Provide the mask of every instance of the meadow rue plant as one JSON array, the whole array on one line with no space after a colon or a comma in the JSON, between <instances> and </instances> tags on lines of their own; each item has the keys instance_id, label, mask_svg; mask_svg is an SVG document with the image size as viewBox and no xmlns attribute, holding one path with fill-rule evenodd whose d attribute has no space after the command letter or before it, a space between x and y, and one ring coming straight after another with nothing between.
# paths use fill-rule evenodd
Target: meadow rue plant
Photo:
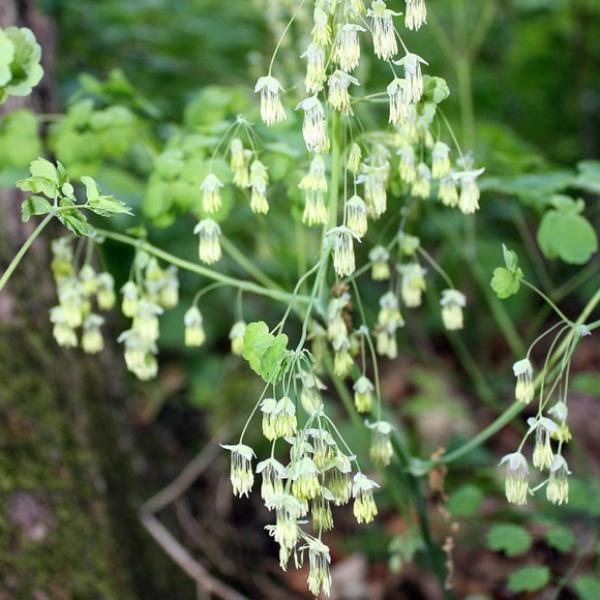
<instances>
[{"instance_id":1,"label":"meadow rue plant","mask_svg":"<svg viewBox=\"0 0 600 600\"><path fill-rule=\"evenodd\" d=\"M349 89L350 85L359 85L359 81L342 70L337 70L328 78L328 103L333 109L345 115L352 115L351 100Z\"/></svg>"},{"instance_id":2,"label":"meadow rue plant","mask_svg":"<svg viewBox=\"0 0 600 600\"><path fill-rule=\"evenodd\" d=\"M357 473L354 477L352 488L352 493L354 500L353 512L358 523L368 523L373 521L378 512L373 496L373 490L380 486L361 473Z\"/></svg>"},{"instance_id":3,"label":"meadow rue plant","mask_svg":"<svg viewBox=\"0 0 600 600\"><path fill-rule=\"evenodd\" d=\"M567 423L570 363L576 347L580 340L591 333L590 328L582 322L574 322L567 318L547 295L526 279L515 252L503 245L504 266L495 269L491 285L498 297L504 299L516 294L523 285L529 288L543 299L560 319L534 340L524 358L514 363L513 372L516 379L515 392L516 403L526 405L532 403L539 389L536 417L527 419L528 428L516 452L504 457L500 464L507 466L506 493L508 501L517 504L526 504L528 497L545 487L547 500L555 504L568 503L570 470L562 453L571 438L571 434ZM522 450L533 435L532 464L546 477L539 483L530 488L528 464ZM541 369L536 376L531 357L533 350L543 340L552 334L553 338Z\"/></svg>"},{"instance_id":4,"label":"meadow rue plant","mask_svg":"<svg viewBox=\"0 0 600 600\"><path fill-rule=\"evenodd\" d=\"M242 114L218 127L215 136L177 134L156 160L154 178L161 179L161 193L183 193L187 203L177 205L201 220L186 233L198 236L198 260L184 260L151 245L143 227L123 234L95 227L96 219L131 214L125 204L102 192L90 176L71 182L64 166L41 159L31 162L30 175L17 183L29 195L22 206L23 218L44 217L35 236L55 217L70 233L52 242L52 268L58 303L49 310L56 343L98 354L107 341L103 314L116 304L115 280L95 262L94 248L106 239L130 245L135 250L128 280L120 288L122 314L132 322L120 335L126 367L142 381L157 376L161 315L179 305L179 268L210 280L186 310L181 323L185 345L196 349L207 342L199 298L215 287L235 287L240 293L228 337L233 355L241 356L264 385L235 444L222 446L231 453L230 479L234 496L250 496L256 475L260 480L260 495L273 519L266 529L278 545L281 568L308 563L308 589L316 596L331 593L330 556L325 533L335 527L333 508L352 503L357 523L370 523L377 517L376 482L367 475L334 419L336 389L349 413L370 415L364 426L372 437L367 459L373 467L384 468L396 460L411 477L416 463L406 459L393 417L383 412L378 361L398 357L398 335L409 313L431 295L447 331L460 331L468 322L467 299L417 237L411 210L423 218L431 204L460 218L478 211L480 199L478 180L484 172L469 153L463 153L439 105L449 94L444 80L422 72L428 61L409 50L398 29L398 14L377 0L366 10L361 0L298 2L253 90L259 95L256 124ZM538 292L561 319L537 339L524 357L513 365L516 406L532 404L539 389L537 411L516 451L501 458L507 501L522 506L542 486L550 503L568 502L570 473L563 451L571 436L568 426L568 376L571 358L579 340L590 332L583 322L573 323L545 295L526 279L515 253L504 248L504 266L495 269L491 287L500 299L508 298L524 286ZM228 239L229 211L245 211L249 234L258 222L263 232L276 225L271 207L289 206L299 230L317 251L298 260L308 265L291 292L281 288ZM36 80L38 55L29 35L1 30L0 48L7 48L10 60L0 59L0 94L18 95ZM244 321L241 292L285 304L285 312L277 324ZM363 90L361 60L383 60L392 73L384 90ZM415 32L428 21L424 0L406 0L404 27ZM286 46L306 69L296 77L277 65L277 54L287 35ZM245 435L256 414L270 455L259 458ZM224 253L257 281L247 281L218 272L216 265ZM359 278L371 275L379 303L364 309ZM535 343L554 332L546 363L538 369ZM366 104L384 102L384 111L363 122L359 114ZM19 44L31 49L22 74L13 65ZM282 127L266 130L286 119L286 109L302 111ZM304 52L296 51L292 31L295 23ZM18 256L0 282L1 290L22 256ZM297 136L294 145L276 131L286 129ZM299 329L286 328L289 315L300 318ZM530 469L526 442L533 438ZM291 344L288 331L297 331L297 340ZM434 277L444 280L439 295Z\"/></svg>"},{"instance_id":5,"label":"meadow rue plant","mask_svg":"<svg viewBox=\"0 0 600 600\"><path fill-rule=\"evenodd\" d=\"M404 73L406 84L406 95L408 102L413 103L419 102L423 94L424 87L421 69L422 64L427 65L428 63L422 58L416 54L407 52L403 58L393 62L404 67Z\"/></svg>"},{"instance_id":6,"label":"meadow rue plant","mask_svg":"<svg viewBox=\"0 0 600 600\"><path fill-rule=\"evenodd\" d=\"M417 307L421 305L423 292L426 288L426 283L425 278L426 270L419 264L414 262L405 264L398 265L398 270L401 275L401 292L402 298L407 307Z\"/></svg>"}]
</instances>

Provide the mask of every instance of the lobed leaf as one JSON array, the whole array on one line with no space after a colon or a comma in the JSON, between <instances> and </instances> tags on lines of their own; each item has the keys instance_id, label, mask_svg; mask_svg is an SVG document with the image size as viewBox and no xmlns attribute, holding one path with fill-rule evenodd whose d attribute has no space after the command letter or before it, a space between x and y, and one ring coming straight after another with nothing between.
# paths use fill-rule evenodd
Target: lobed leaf
<instances>
[{"instance_id":1,"label":"lobed leaf","mask_svg":"<svg viewBox=\"0 0 600 600\"><path fill-rule=\"evenodd\" d=\"M518 269L517 273L511 273L507 268L499 267L494 270L491 282L491 286L499 299L506 299L513 295L517 294L520 288L520 278L522 277L522 273L520 269Z\"/></svg>"},{"instance_id":2,"label":"lobed leaf","mask_svg":"<svg viewBox=\"0 0 600 600\"><path fill-rule=\"evenodd\" d=\"M545 256L551 259L559 258L570 264L585 264L598 249L598 242L595 230L586 218L574 211L553 209L547 212L544 216L538 230L537 237L540 247Z\"/></svg>"},{"instance_id":3,"label":"lobed leaf","mask_svg":"<svg viewBox=\"0 0 600 600\"><path fill-rule=\"evenodd\" d=\"M511 574L508 581L508 586L509 590L516 593L521 592L534 592L543 588L550 581L550 572L547 566L530 566L522 568Z\"/></svg>"},{"instance_id":4,"label":"lobed leaf","mask_svg":"<svg viewBox=\"0 0 600 600\"><path fill-rule=\"evenodd\" d=\"M287 349L288 337L284 334L280 334L275 336L270 333L267 324L262 321L249 324L246 328L244 335L242 356L249 364L252 369L268 383L273 383L279 380L281 376L281 367L284 359L290 353Z\"/></svg>"},{"instance_id":5,"label":"lobed leaf","mask_svg":"<svg viewBox=\"0 0 600 600\"><path fill-rule=\"evenodd\" d=\"M44 198L40 196L30 196L21 204L21 218L23 222L28 222L32 215L41 215L49 213L52 209L52 205Z\"/></svg>"},{"instance_id":6,"label":"lobed leaf","mask_svg":"<svg viewBox=\"0 0 600 600\"><path fill-rule=\"evenodd\" d=\"M509 556L516 556L524 553L530 548L532 541L531 535L521 526L513 524L499 524L492 527L488 533L487 538L487 547L495 551L503 551Z\"/></svg>"}]
</instances>

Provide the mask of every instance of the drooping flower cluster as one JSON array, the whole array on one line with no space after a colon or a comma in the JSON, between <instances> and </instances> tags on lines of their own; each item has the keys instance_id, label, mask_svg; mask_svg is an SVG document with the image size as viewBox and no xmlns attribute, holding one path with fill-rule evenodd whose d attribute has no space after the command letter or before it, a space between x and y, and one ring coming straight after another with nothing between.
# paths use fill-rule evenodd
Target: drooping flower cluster
<instances>
[{"instance_id":1,"label":"drooping flower cluster","mask_svg":"<svg viewBox=\"0 0 600 600\"><path fill-rule=\"evenodd\" d=\"M93 354L101 351L104 344L101 328L105 319L94 310L94 303L98 310L110 310L115 304L114 280L108 272L96 272L90 262L86 262L79 269L73 251L73 237L65 236L52 241L52 260L51 267L57 291L58 304L50 309L50 320L53 325L53 334L58 344L67 347L76 347L80 340L82 349L87 353ZM82 331L79 339L78 329Z\"/></svg>"},{"instance_id":2,"label":"drooping flower cluster","mask_svg":"<svg viewBox=\"0 0 600 600\"><path fill-rule=\"evenodd\" d=\"M298 187L305 192L305 205L302 218L304 223L310 226L317 225L323 225L327 222L328 214L325 202L325 193L328 188L327 180L325 176L325 164L321 155L317 154L313 158L310 164L308 172L301 180Z\"/></svg>"},{"instance_id":3,"label":"drooping flower cluster","mask_svg":"<svg viewBox=\"0 0 600 600\"><path fill-rule=\"evenodd\" d=\"M139 379L147 380L156 376L158 365L156 357L158 351L156 343L159 337L159 316L167 309L175 307L179 301L179 284L176 267L170 266L164 270L155 258L142 251L137 251L133 267L134 278L125 283L121 290L122 297L121 310L125 316L132 319L131 327L120 334L118 341L124 344L124 353L126 365Z\"/></svg>"},{"instance_id":4,"label":"drooping flower cluster","mask_svg":"<svg viewBox=\"0 0 600 600\"><path fill-rule=\"evenodd\" d=\"M395 358L397 355L397 346L396 333L398 329L404 326L404 320L400 311L398 298L392 291L388 291L379 299L380 309L378 315L377 327L375 329L377 344L377 352L381 355L390 358Z\"/></svg>"},{"instance_id":5,"label":"drooping flower cluster","mask_svg":"<svg viewBox=\"0 0 600 600\"><path fill-rule=\"evenodd\" d=\"M356 236L352 239L338 230L333 257L339 277L350 276L357 265L352 261L354 241L363 238L368 228L367 217L378 219L387 211L387 196L393 155L399 155L399 174L408 194L416 198L428 199L434 193L446 205L457 206L467 214L478 208L479 192L476 181L482 170L474 170L470 156L459 158L453 166L449 146L430 132L437 116L437 104L446 97L445 83L437 78L426 79L421 70L429 65L426 60L407 49L394 23L394 18L401 14L390 9L383 0L374 0L367 11L361 0L338 3L325 0L315 0L309 46L300 56L307 61L304 85L308 96L295 107L304 111L303 137L308 151L312 154L308 173L299 184L305 195L304 224L348 227ZM394 127L393 133L361 134L345 148L347 185L353 192L344 198L343 223L333 222L334 212L327 210L324 195L327 191L326 173L331 143L329 114L339 113L350 122L354 115L353 104L363 99L354 95L360 83L354 74L361 60L361 36L371 35L375 57L389 63L395 76L387 87L389 102L389 121ZM260 96L260 111L263 121L270 126L286 118L281 98L284 86L271 74L278 45L267 75L259 78L255 90ZM417 31L427 20L426 0L406 0L405 27ZM357 185L364 186L360 194ZM349 132L354 127L348 122Z\"/></svg>"},{"instance_id":6,"label":"drooping flower cluster","mask_svg":"<svg viewBox=\"0 0 600 600\"><path fill-rule=\"evenodd\" d=\"M529 427L528 435L534 433L535 439L532 460L533 467L542 472L546 471L549 475L545 481L546 487L546 497L553 504L562 504L568 502L569 492L568 476L570 472L566 461L561 452L563 443L559 440L557 451L553 449L552 440L557 437L560 425L550 418L542 417L528 419ZM534 493L529 486L529 468L527 460L520 450L502 458L499 466L506 466L505 493L508 501L518 505L526 504L529 495Z\"/></svg>"},{"instance_id":7,"label":"drooping flower cluster","mask_svg":"<svg viewBox=\"0 0 600 600\"><path fill-rule=\"evenodd\" d=\"M354 363L351 353L350 324L351 323L350 304L350 296L342 287L342 292L338 295L330 299L327 311L327 336L334 354L334 370L337 375L344 378L350 371Z\"/></svg>"},{"instance_id":8,"label":"drooping flower cluster","mask_svg":"<svg viewBox=\"0 0 600 600\"><path fill-rule=\"evenodd\" d=\"M390 465L393 455L393 426L381 417L376 353L391 357L397 356L397 330L405 325L400 306L417 307L422 303L426 272L417 255L419 240L403 234L405 218L391 243L372 248L369 255L372 277L378 281L389 281L389 289L381 296L374 343L367 323L354 329L350 288L358 274L356 250L367 235L371 221L382 219L400 192L417 201L436 195L446 205L458 207L467 214L478 206L477 175L469 156L455 159L449 146L436 134L446 122L438 116L437 106L447 94L444 81L427 76L428 61L407 50L393 21L397 14L382 0L374 0L367 11L361 0L342 2L314 0L309 43L301 57L305 60L304 93L295 103L302 120L302 136L309 155L298 183L304 199L302 222L309 226L323 226L322 254L304 326L300 344L276 385L268 385L269 395L260 399L255 410L262 416L262 433L272 444L271 457L259 462L255 472L261 476L261 495L268 509L275 512L275 524L266 527L279 546L280 565L285 569L293 555L297 566L307 555L309 565L308 588L316 595L330 593L329 551L321 536L334 525L331 507L354 500L354 513L358 522L370 522L378 512L372 495L377 485L353 467L356 462L325 410L319 360L324 359L337 378L352 377L355 407L361 414L376 413L366 425L371 431L371 461L382 466ZM370 102L371 95L361 92L359 68L366 34L371 36L375 57L387 62L395 75L387 88L390 131L365 132L355 116L357 102ZM258 79L255 90L260 95L260 116L268 128L286 119L285 99L296 86L283 84L272 74L280 38L266 75ZM235 495L247 495L254 480L250 465L254 452L241 442L228 448L232 453L232 483ZM442 322L449 331L463 328L464 295L450 284L440 299ZM416 31L427 21L425 0L406 0L405 27ZM236 186L243 187L250 161L240 143L231 146L230 167L238 173ZM331 261L336 278L328 305L321 302L326 292L327 274L323 275L324 258ZM301 344L310 339L314 355L307 361ZM299 6L281 34L285 36L301 10ZM373 374L367 367L366 346L373 357ZM211 262L216 260L206 246L200 253ZM301 407L308 414L305 420L298 413ZM251 354L240 341L244 356Z\"/></svg>"},{"instance_id":9,"label":"drooping flower cluster","mask_svg":"<svg viewBox=\"0 0 600 600\"><path fill-rule=\"evenodd\" d=\"M545 485L546 498L554 504L568 503L570 470L563 454L566 445L571 439L571 433L567 424L568 412L567 404L569 363L570 355L564 358L558 371L554 373L548 371L548 358L539 376L534 380L534 370L529 355L535 344L558 326L559 322L544 333L533 344L525 358L518 361L513 365L513 371L516 378L515 395L516 402L523 404L531 403L535 395L539 379L540 389L537 415L527 420L528 428L517 451L504 457L499 464L507 466L505 489L508 502L525 505L529 495ZM534 440L530 463L534 468L547 475L546 479L532 489L529 485L529 471L527 458L523 455L523 449L530 435ZM587 328L571 324L563 324L563 329L559 331L550 347L551 353L559 336L567 329L572 326L574 338L588 334ZM548 407L555 392L559 395L556 401ZM549 378L554 378L552 384L548 383Z\"/></svg>"},{"instance_id":10,"label":"drooping flower cluster","mask_svg":"<svg viewBox=\"0 0 600 600\"><path fill-rule=\"evenodd\" d=\"M321 536L333 527L332 506L346 505L354 497L354 513L358 523L369 523L378 513L372 492L379 486L358 470L357 458L346 453L346 444L335 425L324 413L320 385L308 362L303 359L290 361L290 368L283 373L281 392L277 397L261 398L258 405L262 414L263 435L272 443L271 456L253 467L254 450L243 443L222 446L231 452L231 482L235 496L248 496L253 487L256 473L261 479L260 493L268 510L274 511L275 523L267 526L267 530L278 544L280 564L283 569L287 569L292 555L298 568L307 556L309 565L308 586L313 595L329 594L331 586L329 549ZM382 436L377 446L378 458L383 464L389 462L388 431L383 423L374 423L377 435ZM307 411L302 428L296 412L299 404ZM339 331L341 327L339 323L332 327ZM283 463L279 456L288 456ZM299 382L300 389L291 382Z\"/></svg>"}]
</instances>

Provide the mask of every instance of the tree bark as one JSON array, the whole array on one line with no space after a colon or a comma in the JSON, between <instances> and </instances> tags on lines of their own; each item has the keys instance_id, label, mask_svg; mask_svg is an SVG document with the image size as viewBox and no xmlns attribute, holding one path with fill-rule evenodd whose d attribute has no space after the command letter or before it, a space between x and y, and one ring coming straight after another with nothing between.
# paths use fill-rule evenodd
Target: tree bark
<instances>
[{"instance_id":1,"label":"tree bark","mask_svg":"<svg viewBox=\"0 0 600 600\"><path fill-rule=\"evenodd\" d=\"M132 466L152 474L141 448L142 433L145 445L152 444L152 432L132 425L128 412L126 379L121 358L109 344L99 357L87 358L79 350L67 351L58 348L51 335L47 311L56 301L49 265L48 241L52 234L51 230L36 241L0 296L0 599L68 599L193 598L191 585L163 555L139 524L137 508L148 491L139 488ZM43 48L45 77L29 100L10 100L0 111L26 105L43 112L53 111L52 60L54 37L51 25L25 0L0 0L0 26L17 25L32 28ZM2 272L35 225L20 223L20 200L17 190L0 190L0 268ZM159 488L156 478L148 476L148 485Z\"/></svg>"}]
</instances>

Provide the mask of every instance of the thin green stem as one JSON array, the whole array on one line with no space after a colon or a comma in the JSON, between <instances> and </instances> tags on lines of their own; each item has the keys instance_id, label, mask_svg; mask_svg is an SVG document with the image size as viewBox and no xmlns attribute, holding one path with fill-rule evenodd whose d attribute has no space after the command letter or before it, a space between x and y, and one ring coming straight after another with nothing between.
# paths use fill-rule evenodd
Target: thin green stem
<instances>
[{"instance_id":1,"label":"thin green stem","mask_svg":"<svg viewBox=\"0 0 600 600\"><path fill-rule=\"evenodd\" d=\"M33 243L38 237L54 216L54 211L45 216L43 220L41 221L23 244L6 269L0 278L0 291L1 291Z\"/></svg>"},{"instance_id":2,"label":"thin green stem","mask_svg":"<svg viewBox=\"0 0 600 600\"><path fill-rule=\"evenodd\" d=\"M526 279L522 278L520 282L532 290L545 300L545 301L557 314L564 322L571 325L572 321L566 317L562 311L558 307L546 294L534 285L527 281Z\"/></svg>"},{"instance_id":3,"label":"thin green stem","mask_svg":"<svg viewBox=\"0 0 600 600\"><path fill-rule=\"evenodd\" d=\"M272 289L247 281L237 279L178 257L156 247L145 241L123 234L102 229L97 229L97 233L104 238L109 239L135 247L178 267L243 291L266 297L289 304L302 303L308 303L311 299L307 296L287 293L278 289Z\"/></svg>"},{"instance_id":4,"label":"thin green stem","mask_svg":"<svg viewBox=\"0 0 600 600\"><path fill-rule=\"evenodd\" d=\"M328 210L328 228L332 228L336 226L337 222L337 214L339 191L339 178L341 170L341 157L339 135L339 126L340 118L337 112L334 112L332 119L331 132L331 167L330 194Z\"/></svg>"},{"instance_id":5,"label":"thin green stem","mask_svg":"<svg viewBox=\"0 0 600 600\"><path fill-rule=\"evenodd\" d=\"M530 258L536 271L537 276L545 289L552 290L553 285L545 264L540 252L539 247L534 238L523 215L521 207L516 202L512 214L512 219L527 249Z\"/></svg>"},{"instance_id":6,"label":"thin green stem","mask_svg":"<svg viewBox=\"0 0 600 600\"><path fill-rule=\"evenodd\" d=\"M214 290L225 286L226 284L219 282L214 282L207 286L200 289L195 295L193 299L192 306L196 306L201 298L206 294Z\"/></svg>"},{"instance_id":7,"label":"thin green stem","mask_svg":"<svg viewBox=\"0 0 600 600\"><path fill-rule=\"evenodd\" d=\"M508 313L506 308L491 290L489 283L489 277L487 273L483 271L476 259L473 260L466 256L462 239L458 236L455 230L450 227L434 213L432 213L432 218L448 240L457 248L461 251L467 267L471 270L472 274L477 282L490 308L498 326L502 332L513 353L517 355L523 355L525 351L525 346Z\"/></svg>"},{"instance_id":8,"label":"thin green stem","mask_svg":"<svg viewBox=\"0 0 600 600\"><path fill-rule=\"evenodd\" d=\"M454 451L444 455L435 461L417 461L420 472L425 473L438 464L449 464L460 458L481 445L501 429L523 410L525 405L515 400L500 416L468 442ZM590 300L581 313L574 325L583 325L589 316L600 302L600 288ZM560 345L555 354L557 358L561 356L569 346L574 335L576 335L574 327ZM542 373L539 373L534 383L536 387L541 384ZM596 321L588 328L595 328L600 327L600 321Z\"/></svg>"},{"instance_id":9,"label":"thin green stem","mask_svg":"<svg viewBox=\"0 0 600 600\"><path fill-rule=\"evenodd\" d=\"M475 141L475 122L471 76L471 66L470 57L465 54L457 57L455 62L458 87L458 92L460 101L463 139L466 143L468 148L473 148Z\"/></svg>"},{"instance_id":10,"label":"thin green stem","mask_svg":"<svg viewBox=\"0 0 600 600\"><path fill-rule=\"evenodd\" d=\"M366 314L364 310L358 287L355 280L352 278L352 284L363 327L365 328L365 332L364 337L366 337L373 365L375 388L377 398L378 414L377 419L381 420L382 403L379 372L377 357L366 318Z\"/></svg>"},{"instance_id":11,"label":"thin green stem","mask_svg":"<svg viewBox=\"0 0 600 600\"><path fill-rule=\"evenodd\" d=\"M425 249L418 245L417 251L430 265L445 281L451 289L456 289L450 277L445 271Z\"/></svg>"},{"instance_id":12,"label":"thin green stem","mask_svg":"<svg viewBox=\"0 0 600 600\"><path fill-rule=\"evenodd\" d=\"M279 285L270 278L250 260L246 256L243 252L238 249L229 239L221 235L220 242L223 248L229 255L235 261L250 275L257 281L268 288L275 289L282 289L280 285Z\"/></svg>"},{"instance_id":13,"label":"thin green stem","mask_svg":"<svg viewBox=\"0 0 600 600\"><path fill-rule=\"evenodd\" d=\"M281 35L277 43L272 56L270 62L268 70L268 76L271 76L271 74L275 59L279 49L286 35L290 28L300 11L305 1L306 0L301 0L300 4L297 7L292 16L288 22Z\"/></svg>"}]
</instances>

